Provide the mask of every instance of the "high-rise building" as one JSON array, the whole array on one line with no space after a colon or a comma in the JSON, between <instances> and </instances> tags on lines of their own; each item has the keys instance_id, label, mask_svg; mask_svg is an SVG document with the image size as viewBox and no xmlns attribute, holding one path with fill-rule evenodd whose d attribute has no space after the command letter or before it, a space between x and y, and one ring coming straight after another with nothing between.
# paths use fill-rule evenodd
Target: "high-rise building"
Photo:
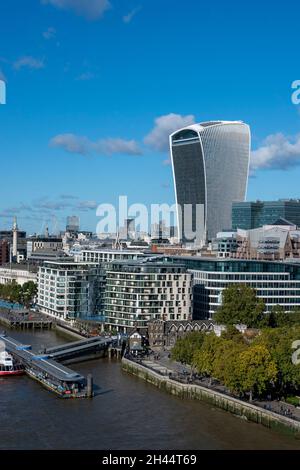
<instances>
[{"instance_id":1,"label":"high-rise building","mask_svg":"<svg viewBox=\"0 0 300 470\"><path fill-rule=\"evenodd\" d=\"M39 267L38 276L38 299L37 303L40 311L48 315L62 319L71 319L101 316L103 307L102 303L103 285L105 277L103 269L99 266L88 263L77 263L73 260L69 258L68 260L50 261L45 261L43 265Z\"/></svg>"},{"instance_id":2,"label":"high-rise building","mask_svg":"<svg viewBox=\"0 0 300 470\"><path fill-rule=\"evenodd\" d=\"M79 216L68 216L67 218L66 231L69 232L79 232L80 226Z\"/></svg>"},{"instance_id":3,"label":"high-rise building","mask_svg":"<svg viewBox=\"0 0 300 470\"><path fill-rule=\"evenodd\" d=\"M114 261L106 266L105 311L106 323L110 328L125 332L135 327L146 329L149 321L154 319L173 320L185 320L190 319L192 311L192 292L191 285L192 279L191 274L187 273L185 267L181 264L175 264L148 258L144 260L126 261Z\"/></svg>"},{"instance_id":4,"label":"high-rise building","mask_svg":"<svg viewBox=\"0 0 300 470\"><path fill-rule=\"evenodd\" d=\"M250 152L250 129L248 125L239 121L212 121L189 126L174 132L170 137L170 148L173 170L176 201L178 205L177 214L179 233L179 237L184 242L201 244L214 238L218 232L231 227L231 207L233 201L245 201L248 176Z\"/></svg>"},{"instance_id":5,"label":"high-rise building","mask_svg":"<svg viewBox=\"0 0 300 470\"><path fill-rule=\"evenodd\" d=\"M276 221L279 219L284 219L300 227L300 200L279 200L277 201L265 201L233 202L232 207L232 228L235 229L239 228L241 229L248 230L258 228L267 225L276 225Z\"/></svg>"},{"instance_id":6,"label":"high-rise building","mask_svg":"<svg viewBox=\"0 0 300 470\"><path fill-rule=\"evenodd\" d=\"M119 232L120 239L125 240L131 240L135 238L135 233L136 229L135 224L135 218L126 218L124 221L124 226L120 228L120 234Z\"/></svg>"}]
</instances>

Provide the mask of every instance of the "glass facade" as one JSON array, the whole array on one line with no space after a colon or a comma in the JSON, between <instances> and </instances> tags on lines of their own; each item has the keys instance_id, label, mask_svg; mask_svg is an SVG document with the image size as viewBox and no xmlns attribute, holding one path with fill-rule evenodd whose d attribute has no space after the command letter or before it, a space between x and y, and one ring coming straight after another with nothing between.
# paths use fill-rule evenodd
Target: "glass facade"
<instances>
[{"instance_id":1,"label":"glass facade","mask_svg":"<svg viewBox=\"0 0 300 470\"><path fill-rule=\"evenodd\" d=\"M300 201L296 200L291 200L287 201L267 201L245 202L233 202L232 207L232 228L235 229L239 228L247 230L261 227L264 225L271 225L281 218L285 219L295 225L300 226Z\"/></svg>"},{"instance_id":2,"label":"glass facade","mask_svg":"<svg viewBox=\"0 0 300 470\"><path fill-rule=\"evenodd\" d=\"M172 257L173 262L184 262L186 267L193 275L193 295L194 299L193 308L193 319L212 319L216 310L221 304L222 291L230 284L247 284L256 290L258 297L262 298L266 305L266 311L270 311L275 305L280 305L284 307L285 311L291 311L296 308L300 308L300 264L292 263L274 262L250 260L238 260L228 259L220 260L205 258L194 258Z\"/></svg>"},{"instance_id":3,"label":"glass facade","mask_svg":"<svg viewBox=\"0 0 300 470\"><path fill-rule=\"evenodd\" d=\"M91 316L95 316L103 314L104 301L103 296L105 281L105 273L101 266L96 266L80 263L64 262L46 262L39 268L38 277L38 306L41 311L51 316L59 318L70 319L81 318Z\"/></svg>"},{"instance_id":4,"label":"glass facade","mask_svg":"<svg viewBox=\"0 0 300 470\"><path fill-rule=\"evenodd\" d=\"M183 241L189 241L192 237L192 232L196 232L196 208L197 204L202 204L205 218L205 178L204 161L199 138L195 132L196 138L183 144L174 142L172 152L175 175L177 200L181 207L182 220L185 222L182 233ZM185 209L188 204L192 204L190 217Z\"/></svg>"},{"instance_id":5,"label":"glass facade","mask_svg":"<svg viewBox=\"0 0 300 470\"><path fill-rule=\"evenodd\" d=\"M243 201L245 198L247 183L250 149L250 131L248 126L241 122L210 122L201 124L193 125L172 134L170 139L176 200L181 209L181 216L178 212L178 225L182 240L186 242L196 241L189 235L197 230L201 237L202 241L211 240L220 231L231 226L231 206L233 201ZM186 218L185 207L188 203L192 206L192 210ZM196 218L197 206L199 209L199 219Z\"/></svg>"}]
</instances>

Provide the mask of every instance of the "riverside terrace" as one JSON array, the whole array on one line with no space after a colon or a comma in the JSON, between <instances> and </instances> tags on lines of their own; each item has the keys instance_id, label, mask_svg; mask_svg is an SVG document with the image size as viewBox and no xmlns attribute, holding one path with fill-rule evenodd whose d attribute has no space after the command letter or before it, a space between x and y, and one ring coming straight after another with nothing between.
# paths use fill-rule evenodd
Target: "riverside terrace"
<instances>
[{"instance_id":1,"label":"riverside terrace","mask_svg":"<svg viewBox=\"0 0 300 470\"><path fill-rule=\"evenodd\" d=\"M0 323L11 328L30 329L51 329L53 325L53 322L44 316L32 311L25 309L13 309L2 307L0 307Z\"/></svg>"}]
</instances>

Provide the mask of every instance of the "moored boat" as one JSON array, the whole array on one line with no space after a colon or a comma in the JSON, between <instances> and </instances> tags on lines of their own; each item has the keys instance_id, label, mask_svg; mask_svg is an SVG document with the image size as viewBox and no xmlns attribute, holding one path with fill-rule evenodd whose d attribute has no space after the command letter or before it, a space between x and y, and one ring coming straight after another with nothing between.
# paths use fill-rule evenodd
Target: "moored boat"
<instances>
[{"instance_id":1,"label":"moored boat","mask_svg":"<svg viewBox=\"0 0 300 470\"><path fill-rule=\"evenodd\" d=\"M20 375L24 374L24 368L22 365L15 362L11 354L10 354L6 351L0 351L0 377L5 376Z\"/></svg>"}]
</instances>

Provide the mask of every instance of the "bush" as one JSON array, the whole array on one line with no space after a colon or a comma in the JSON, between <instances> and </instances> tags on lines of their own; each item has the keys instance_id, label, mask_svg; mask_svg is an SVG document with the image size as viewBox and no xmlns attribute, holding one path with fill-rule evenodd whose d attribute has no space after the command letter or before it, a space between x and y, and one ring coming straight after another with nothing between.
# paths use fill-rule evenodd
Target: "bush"
<instances>
[{"instance_id":1,"label":"bush","mask_svg":"<svg viewBox=\"0 0 300 470\"><path fill-rule=\"evenodd\" d=\"M287 397L285 401L289 404L294 406L298 406L300 405L300 401L298 397L292 396L288 396L290 397Z\"/></svg>"}]
</instances>

